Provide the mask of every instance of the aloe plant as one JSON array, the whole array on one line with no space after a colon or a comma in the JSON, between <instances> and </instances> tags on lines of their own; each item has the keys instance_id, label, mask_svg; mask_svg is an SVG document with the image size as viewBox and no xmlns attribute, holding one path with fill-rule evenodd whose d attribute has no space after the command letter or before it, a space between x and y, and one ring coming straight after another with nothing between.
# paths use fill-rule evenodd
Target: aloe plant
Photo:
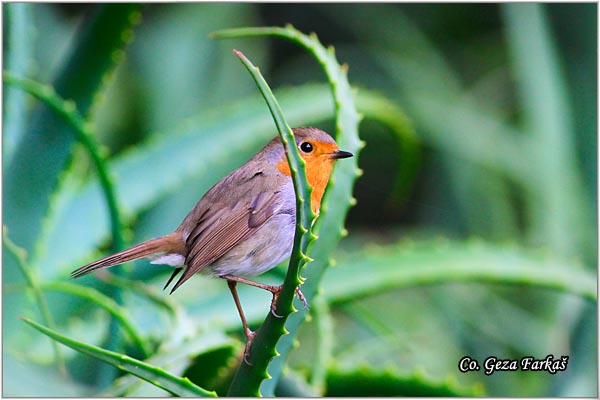
<instances>
[{"instance_id":1,"label":"aloe plant","mask_svg":"<svg viewBox=\"0 0 600 400\"><path fill-rule=\"evenodd\" d=\"M347 67L339 66L333 48L325 49L314 34L309 36L303 34L289 25L284 28L270 28L244 29L214 32L214 37L220 38L243 37L261 35L272 35L287 39L303 47L312 54L322 67L327 75L333 94L336 113L336 125L338 144L356 154L362 145L358 138L358 114L354 106L353 98L346 75ZM333 173L321 206L323 213L314 228L315 240L321 233L321 228L324 224L327 228L327 240L316 241L313 256L315 260L306 272L305 278L307 282L302 288L307 300L311 301L317 290L319 282L327 265L332 262L329 256L337 241L343 236L344 228L340 224L346 211L356 201L351 197L353 178L359 176L355 159L345 167L338 167ZM282 371L286 354L290 351L296 331L306 311L305 309L292 316L286 328L292 333L282 337L278 350L279 357L275 358L268 373L262 374L261 382L264 378L264 383L261 387L260 394L269 396L274 394L275 384ZM246 390L248 382L241 374L240 382L234 379L234 384L238 384L230 394L240 394L239 389ZM330 202L336 205L330 209ZM306 227L313 225L307 221ZM308 248L308 242L304 245Z\"/></svg>"},{"instance_id":2,"label":"aloe plant","mask_svg":"<svg viewBox=\"0 0 600 400\"><path fill-rule=\"evenodd\" d=\"M225 394L307 396L329 395L528 396L597 396L597 366L594 360L597 282L593 213L595 201L595 83L585 49L596 49L592 5L442 5L333 4L265 7L258 4L90 5L75 9L70 6L7 3L4 7L3 220L3 394L9 396L212 396ZM286 320L268 321L269 296L248 286L238 288L249 323L265 336L254 369L240 363L244 342L234 305L222 281L196 278L171 297L161 291L169 269L143 262L113 269L106 279L67 280L69 271L115 248L169 232L213 183L245 161L279 130L253 81L230 50L241 49L262 72L286 119L277 118L284 135L288 126L316 125L333 134L341 147L361 156L337 165L319 217L302 241L302 255L258 278L271 285L286 282ZM570 356L568 370L554 375L522 372L506 374L460 373L456 365L464 354L482 360L491 355L508 358L562 353ZM303 27L306 20L324 20L309 35L290 26L246 28L284 21ZM291 296L299 278L310 305L306 310ZM473 24L468 10L493 24ZM452 29L455 20L460 26L460 41ZM295 272L305 256L313 260ZM325 47L316 36L336 45Z\"/></svg>"}]
</instances>

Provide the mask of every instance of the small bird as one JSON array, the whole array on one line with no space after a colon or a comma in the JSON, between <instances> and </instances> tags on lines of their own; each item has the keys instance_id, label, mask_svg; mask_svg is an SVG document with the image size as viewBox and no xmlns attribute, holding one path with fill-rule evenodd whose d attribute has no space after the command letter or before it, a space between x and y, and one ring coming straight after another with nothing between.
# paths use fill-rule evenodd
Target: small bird
<instances>
[{"instance_id":1,"label":"small bird","mask_svg":"<svg viewBox=\"0 0 600 400\"><path fill-rule=\"evenodd\" d=\"M282 287L262 284L249 280L244 277L259 275L271 269L291 254L295 232L296 214L295 194L289 166L281 139L277 136L247 162L215 184L198 202L174 232L158 238L149 240L86 265L72 272L70 276L77 278L99 269L113 266L141 258L149 258L152 264L165 264L176 268L163 289L183 270L181 275L171 290L171 294L195 273L211 274L227 281L241 319L247 340L244 356L246 362L252 340L256 334L248 327L235 286L239 282L270 291L273 295L271 311L275 316L275 301ZM312 188L311 209L318 214L323 194L336 160L354 156L349 152L340 150L332 137L325 132L313 127L301 127L292 129L299 152L306 163L306 173L308 181ZM295 291L299 298L307 304L299 288Z\"/></svg>"}]
</instances>

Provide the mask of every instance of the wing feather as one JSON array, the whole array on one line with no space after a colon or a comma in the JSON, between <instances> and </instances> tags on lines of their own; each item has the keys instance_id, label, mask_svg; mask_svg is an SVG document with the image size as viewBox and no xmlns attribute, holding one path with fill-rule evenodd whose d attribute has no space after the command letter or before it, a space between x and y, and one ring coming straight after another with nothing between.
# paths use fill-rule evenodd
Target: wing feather
<instances>
[{"instance_id":1,"label":"wing feather","mask_svg":"<svg viewBox=\"0 0 600 400\"><path fill-rule=\"evenodd\" d=\"M272 190L267 192L261 192L254 196L248 201L238 201L230 207L217 207L206 210L198 224L190 233L187 239L187 245L189 252L185 263L187 267L171 291L171 293L192 276L217 260L259 228L283 207L278 195L279 191Z\"/></svg>"}]
</instances>

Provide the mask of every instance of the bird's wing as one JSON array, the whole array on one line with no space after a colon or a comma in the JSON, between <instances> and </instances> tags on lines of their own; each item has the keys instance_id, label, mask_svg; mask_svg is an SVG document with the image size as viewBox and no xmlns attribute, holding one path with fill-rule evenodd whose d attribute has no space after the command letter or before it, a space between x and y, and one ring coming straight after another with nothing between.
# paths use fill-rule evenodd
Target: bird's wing
<instances>
[{"instance_id":1,"label":"bird's wing","mask_svg":"<svg viewBox=\"0 0 600 400\"><path fill-rule=\"evenodd\" d=\"M235 246L246 238L261 226L281 209L282 205L278 191L259 192L248 201L238 201L228 207L217 205L207 208L198 219L198 223L190 233L187 239L188 255L186 259L186 269L173 288L171 293L193 275L212 263L225 254Z\"/></svg>"}]
</instances>

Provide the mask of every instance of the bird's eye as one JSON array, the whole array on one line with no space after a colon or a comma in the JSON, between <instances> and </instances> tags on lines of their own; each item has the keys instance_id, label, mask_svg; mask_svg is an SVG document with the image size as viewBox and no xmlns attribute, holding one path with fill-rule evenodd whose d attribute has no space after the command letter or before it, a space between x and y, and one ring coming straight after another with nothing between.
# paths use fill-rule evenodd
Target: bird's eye
<instances>
[{"instance_id":1,"label":"bird's eye","mask_svg":"<svg viewBox=\"0 0 600 400\"><path fill-rule=\"evenodd\" d=\"M305 153L309 153L313 151L313 146L311 143L307 142L304 142L300 144L300 149Z\"/></svg>"}]
</instances>

